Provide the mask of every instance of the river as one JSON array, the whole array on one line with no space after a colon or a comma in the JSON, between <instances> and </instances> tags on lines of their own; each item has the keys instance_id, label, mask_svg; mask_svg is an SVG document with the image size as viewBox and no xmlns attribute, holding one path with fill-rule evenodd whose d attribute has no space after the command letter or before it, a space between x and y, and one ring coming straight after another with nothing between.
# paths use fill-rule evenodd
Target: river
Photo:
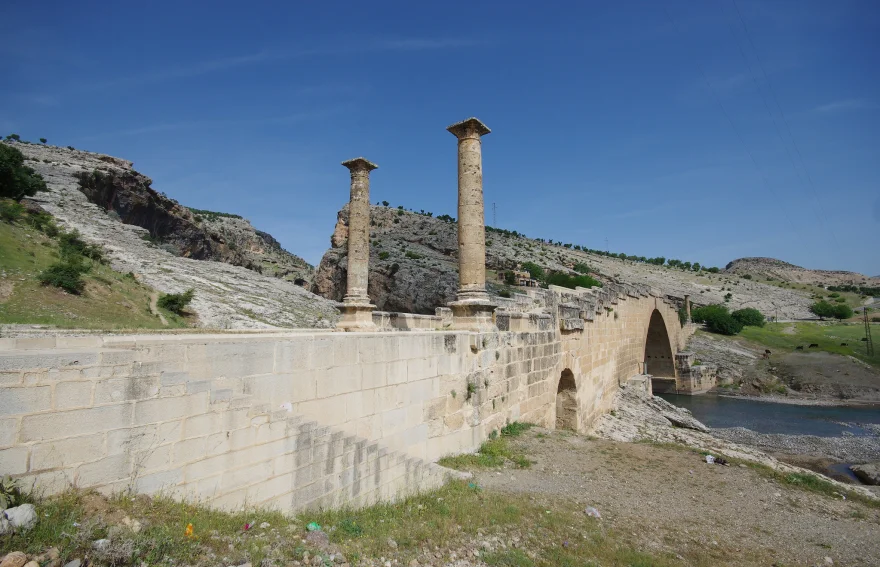
<instances>
[{"instance_id":1,"label":"river","mask_svg":"<svg viewBox=\"0 0 880 567\"><path fill-rule=\"evenodd\" d=\"M690 410L695 418L712 428L727 428L742 427L761 433L796 435L814 435L820 437L836 437L844 435L865 436L877 434L855 424L880 424L880 408L833 406L811 406L775 403L711 395L694 396L670 394L659 394L662 398L676 405Z\"/></svg>"}]
</instances>

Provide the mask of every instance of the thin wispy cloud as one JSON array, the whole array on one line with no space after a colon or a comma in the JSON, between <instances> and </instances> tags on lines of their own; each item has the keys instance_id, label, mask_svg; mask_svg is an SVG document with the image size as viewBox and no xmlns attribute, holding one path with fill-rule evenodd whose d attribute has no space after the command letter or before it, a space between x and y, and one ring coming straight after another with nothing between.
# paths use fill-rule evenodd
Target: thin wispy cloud
<instances>
[{"instance_id":1,"label":"thin wispy cloud","mask_svg":"<svg viewBox=\"0 0 880 567\"><path fill-rule=\"evenodd\" d=\"M823 114L842 112L865 109L876 108L876 105L865 99L844 99L815 107L811 112Z\"/></svg>"},{"instance_id":2,"label":"thin wispy cloud","mask_svg":"<svg viewBox=\"0 0 880 567\"><path fill-rule=\"evenodd\" d=\"M241 119L215 119L184 121L153 124L110 132L106 132L80 138L80 141L88 141L100 139L142 135L163 132L222 127L222 128L255 126L276 124L283 125L323 119L350 110L352 105L347 104L329 108L313 111L280 116L249 118Z\"/></svg>"},{"instance_id":3,"label":"thin wispy cloud","mask_svg":"<svg viewBox=\"0 0 880 567\"><path fill-rule=\"evenodd\" d=\"M168 80L195 77L238 68L242 68L269 63L323 56L343 55L355 53L372 52L402 52L453 49L488 44L486 41L461 38L402 38L394 39L373 40L305 49L267 49L256 52L154 70L150 70L132 75L101 81L92 81L75 86L74 90L90 92L118 88L132 87L163 82Z\"/></svg>"}]
</instances>

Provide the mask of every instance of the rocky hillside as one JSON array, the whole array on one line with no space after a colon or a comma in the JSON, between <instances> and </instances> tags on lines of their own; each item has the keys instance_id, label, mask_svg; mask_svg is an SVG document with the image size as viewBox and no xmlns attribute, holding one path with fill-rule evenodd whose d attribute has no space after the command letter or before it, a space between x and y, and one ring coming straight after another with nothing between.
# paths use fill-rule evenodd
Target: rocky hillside
<instances>
[{"instance_id":1,"label":"rocky hillside","mask_svg":"<svg viewBox=\"0 0 880 567\"><path fill-rule=\"evenodd\" d=\"M738 275L745 274L786 282L824 286L854 285L871 287L880 286L880 277L870 277L854 272L847 271L811 270L776 259L759 257L737 259L731 262L725 267L725 272Z\"/></svg>"},{"instance_id":2,"label":"rocky hillside","mask_svg":"<svg viewBox=\"0 0 880 567\"><path fill-rule=\"evenodd\" d=\"M591 267L593 276L602 281L646 284L678 298L688 294L696 304L723 303L728 293L730 308L755 307L770 315L778 313L780 318L811 318L808 308L811 302L807 294L740 278L734 274L686 271L593 254L529 239L506 231L488 230L487 235L487 277L491 294L506 288L496 275L526 262L534 262L545 269L570 272L576 264L584 263ZM444 220L417 213L373 205L371 209L372 227L371 232L370 295L377 307L384 310L428 313L454 299L457 286L457 224L449 219ZM340 301L345 292L346 250L348 211L344 207L339 213L330 248L324 255L315 275L313 290L325 297Z\"/></svg>"},{"instance_id":3,"label":"rocky hillside","mask_svg":"<svg viewBox=\"0 0 880 567\"><path fill-rule=\"evenodd\" d=\"M27 164L44 177L49 190L32 198L68 229L76 229L89 241L105 247L114 269L123 272L133 272L149 286L166 293L195 288L196 292L191 308L197 313L199 326L215 328L327 327L338 317L332 303L305 290L291 279L310 279L312 269L303 260L283 251L275 240L255 229L244 219L195 213L151 188L149 178L133 170L131 162L104 155L52 146L19 143L15 146L25 155Z\"/></svg>"}]
</instances>

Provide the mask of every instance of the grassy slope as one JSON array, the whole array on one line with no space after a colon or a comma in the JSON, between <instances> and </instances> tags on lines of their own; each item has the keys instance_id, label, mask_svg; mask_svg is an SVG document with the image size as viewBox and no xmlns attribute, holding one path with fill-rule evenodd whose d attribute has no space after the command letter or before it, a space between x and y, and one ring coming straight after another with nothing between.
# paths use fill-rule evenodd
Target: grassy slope
<instances>
[{"instance_id":1,"label":"grassy slope","mask_svg":"<svg viewBox=\"0 0 880 567\"><path fill-rule=\"evenodd\" d=\"M803 323L769 323L763 327L745 327L741 333L742 338L762 344L771 349L794 351L797 346L803 346L805 351L818 350L855 357L880 369L880 349L875 348L874 357L867 356L865 345L861 340L864 335L864 325L860 323L844 324ZM873 323L871 329L875 343L880 341L880 325ZM819 344L819 349L808 349L808 344ZM786 329L795 331L787 334ZM846 342L849 346L840 346Z\"/></svg>"},{"instance_id":2,"label":"grassy slope","mask_svg":"<svg viewBox=\"0 0 880 567\"><path fill-rule=\"evenodd\" d=\"M166 327L149 311L149 302L152 289L123 274L116 272L106 265L96 264L84 277L86 288L82 295L71 295L57 288L40 285L38 274L59 259L57 241L28 226L0 222L0 323L46 324L66 328L103 329L158 329L186 327L185 320L171 313L162 311L170 325Z\"/></svg>"}]
</instances>

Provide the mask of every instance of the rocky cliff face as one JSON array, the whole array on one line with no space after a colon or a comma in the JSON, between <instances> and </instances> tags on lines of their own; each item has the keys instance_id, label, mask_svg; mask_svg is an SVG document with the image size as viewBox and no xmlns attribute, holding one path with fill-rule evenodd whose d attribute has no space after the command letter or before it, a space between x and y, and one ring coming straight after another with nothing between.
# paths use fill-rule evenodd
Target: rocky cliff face
<instances>
[{"instance_id":1,"label":"rocky cliff face","mask_svg":"<svg viewBox=\"0 0 880 567\"><path fill-rule=\"evenodd\" d=\"M750 274L762 277L770 277L780 281L828 286L833 285L849 285L876 286L880 285L880 277L870 277L859 273L847 271L819 270L811 270L776 259L763 257L738 258L726 265L725 272L739 274Z\"/></svg>"},{"instance_id":2,"label":"rocky cliff face","mask_svg":"<svg viewBox=\"0 0 880 567\"><path fill-rule=\"evenodd\" d=\"M131 168L131 163L114 159L101 161L106 164L89 171L80 171L76 174L80 189L90 201L127 224L135 225L148 230L150 239L171 253L188 258L219 261L280 277L285 276L305 281L311 278L313 270L304 260L285 251L273 237L252 227L248 221L239 216L207 211L191 210L152 188L152 180Z\"/></svg>"},{"instance_id":3,"label":"rocky cliff face","mask_svg":"<svg viewBox=\"0 0 880 567\"><path fill-rule=\"evenodd\" d=\"M244 219L232 217L215 219L205 214L197 214L152 189L148 178L134 171L130 162L103 155L51 146L17 144L31 166L46 179L48 191L36 194L33 200L54 216L65 229L79 231L88 242L101 245L105 249L114 269L135 274L148 285L165 293L174 293L193 288L196 293L191 306L201 327L238 329L284 327L330 327L339 316L333 303L311 293L292 281L297 274L310 274L311 270L305 262L281 250L276 241L264 233L259 233ZM289 269L285 278L259 274L260 269L267 273L279 274ZM262 266L274 266L269 273Z\"/></svg>"},{"instance_id":4,"label":"rocky cliff face","mask_svg":"<svg viewBox=\"0 0 880 567\"><path fill-rule=\"evenodd\" d=\"M696 305L724 303L726 294L733 294L728 304L732 309L755 307L768 314L779 314L779 318L811 318L808 308L812 301L806 293L747 280L731 274L697 273L592 254L531 239L505 231L487 229L487 281L490 293L496 293L506 287L497 275L527 262L533 262L549 270L570 272L577 263L589 264L592 276L602 281L649 285L668 295L680 298L688 294ZM371 209L371 244L369 294L372 301L382 310L433 314L435 308L454 300L458 282L458 265L457 224L449 219L444 220L417 213L373 205ZM315 274L313 291L330 299L341 300L345 292L348 212L344 207L339 213L330 248L325 254Z\"/></svg>"}]
</instances>

